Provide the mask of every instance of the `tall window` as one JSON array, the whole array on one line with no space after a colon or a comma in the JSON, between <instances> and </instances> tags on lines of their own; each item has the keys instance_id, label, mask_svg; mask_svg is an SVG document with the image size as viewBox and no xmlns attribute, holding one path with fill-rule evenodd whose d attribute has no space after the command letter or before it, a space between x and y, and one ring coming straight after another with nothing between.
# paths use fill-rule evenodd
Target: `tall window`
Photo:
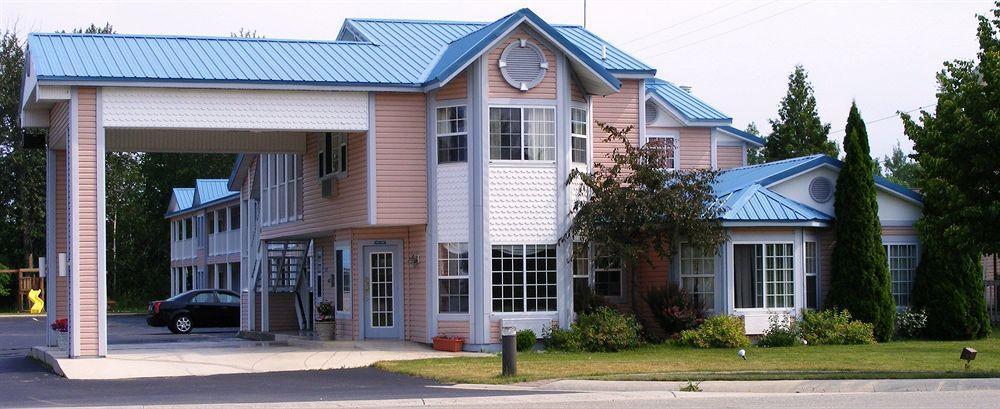
<instances>
[{"instance_id":1,"label":"tall window","mask_svg":"<svg viewBox=\"0 0 1000 409\"><path fill-rule=\"evenodd\" d=\"M714 252L710 250L705 250L684 242L681 246L680 255L680 272L681 286L689 292L697 303L708 309L714 309L714 287L716 268L716 260Z\"/></svg>"},{"instance_id":2,"label":"tall window","mask_svg":"<svg viewBox=\"0 0 1000 409\"><path fill-rule=\"evenodd\" d=\"M237 204L237 206L233 206L228 208L229 212L230 224L230 229L233 230L241 228L240 212L240 208Z\"/></svg>"},{"instance_id":3,"label":"tall window","mask_svg":"<svg viewBox=\"0 0 1000 409\"><path fill-rule=\"evenodd\" d=\"M494 160L541 160L550 161L555 160L555 108L490 108L490 158Z\"/></svg>"},{"instance_id":4,"label":"tall window","mask_svg":"<svg viewBox=\"0 0 1000 409\"><path fill-rule=\"evenodd\" d=\"M443 313L468 313L469 309L469 259L467 243L440 243L438 253L438 271L439 295L438 312Z\"/></svg>"},{"instance_id":5,"label":"tall window","mask_svg":"<svg viewBox=\"0 0 1000 409\"><path fill-rule=\"evenodd\" d=\"M818 304L817 281L819 267L818 248L817 243L812 241L805 241L805 269L806 291L806 307L812 309L818 309Z\"/></svg>"},{"instance_id":6,"label":"tall window","mask_svg":"<svg viewBox=\"0 0 1000 409\"><path fill-rule=\"evenodd\" d=\"M436 109L437 117L436 122L437 140L438 163L442 163L463 162L467 161L467 139L466 116L466 106L461 106L441 107Z\"/></svg>"},{"instance_id":7,"label":"tall window","mask_svg":"<svg viewBox=\"0 0 1000 409\"><path fill-rule=\"evenodd\" d=\"M266 154L260 156L262 225L270 225L297 219L300 215L301 162L296 155L276 154Z\"/></svg>"},{"instance_id":8,"label":"tall window","mask_svg":"<svg viewBox=\"0 0 1000 409\"><path fill-rule=\"evenodd\" d=\"M662 167L665 169L678 169L677 153L678 149L677 137L672 135L647 135L647 144L658 149L661 153Z\"/></svg>"},{"instance_id":9,"label":"tall window","mask_svg":"<svg viewBox=\"0 0 1000 409\"><path fill-rule=\"evenodd\" d=\"M588 130L587 109L571 108L571 146L572 162L576 163L587 164L589 155L587 150L588 140Z\"/></svg>"},{"instance_id":10,"label":"tall window","mask_svg":"<svg viewBox=\"0 0 1000 409\"><path fill-rule=\"evenodd\" d=\"M590 247L588 243L578 242L573 242L573 263L572 267L574 296L581 296L590 286Z\"/></svg>"},{"instance_id":11,"label":"tall window","mask_svg":"<svg viewBox=\"0 0 1000 409\"><path fill-rule=\"evenodd\" d=\"M556 262L556 245L497 245L492 247L492 307L494 312L557 311Z\"/></svg>"},{"instance_id":12,"label":"tall window","mask_svg":"<svg viewBox=\"0 0 1000 409\"><path fill-rule=\"evenodd\" d=\"M319 140L317 167L318 165L317 174L320 179L339 174L347 171L347 135L343 134L325 133Z\"/></svg>"},{"instance_id":13,"label":"tall window","mask_svg":"<svg viewBox=\"0 0 1000 409\"><path fill-rule=\"evenodd\" d=\"M193 218L185 218L184 221L184 238L186 239L190 239L194 237L193 228Z\"/></svg>"},{"instance_id":14,"label":"tall window","mask_svg":"<svg viewBox=\"0 0 1000 409\"><path fill-rule=\"evenodd\" d=\"M350 249L348 244L336 245L334 256L334 264L335 270L333 278L336 286L336 311L350 311L351 295L351 262Z\"/></svg>"},{"instance_id":15,"label":"tall window","mask_svg":"<svg viewBox=\"0 0 1000 409\"><path fill-rule=\"evenodd\" d=\"M594 271L594 288L595 294L610 297L621 297L623 294L623 281L621 263L619 259L610 255L599 246L596 252Z\"/></svg>"},{"instance_id":16,"label":"tall window","mask_svg":"<svg viewBox=\"0 0 1000 409\"><path fill-rule=\"evenodd\" d=\"M891 279L891 289L892 295L897 306L902 307L909 307L911 304L912 287L918 262L917 244L888 244L883 246L887 253L887 257Z\"/></svg>"},{"instance_id":17,"label":"tall window","mask_svg":"<svg viewBox=\"0 0 1000 409\"><path fill-rule=\"evenodd\" d=\"M734 244L734 291L736 308L792 308L794 304L794 257L792 244L776 243L764 244Z\"/></svg>"}]
</instances>

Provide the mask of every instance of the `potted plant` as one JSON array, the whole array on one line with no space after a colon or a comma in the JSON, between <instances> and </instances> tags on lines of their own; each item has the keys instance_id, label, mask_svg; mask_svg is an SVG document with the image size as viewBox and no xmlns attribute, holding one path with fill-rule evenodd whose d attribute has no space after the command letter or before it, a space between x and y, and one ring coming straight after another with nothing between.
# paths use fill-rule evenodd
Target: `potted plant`
<instances>
[{"instance_id":1,"label":"potted plant","mask_svg":"<svg viewBox=\"0 0 1000 409\"><path fill-rule=\"evenodd\" d=\"M439 334L433 338L433 348L436 350L448 352L458 352L462 351L464 343L464 338L457 336L450 336L443 334Z\"/></svg>"},{"instance_id":2,"label":"potted plant","mask_svg":"<svg viewBox=\"0 0 1000 409\"><path fill-rule=\"evenodd\" d=\"M58 319L51 324L51 329L56 332L57 338L57 347L62 350L66 350L68 347L68 321L65 317L60 319Z\"/></svg>"},{"instance_id":3,"label":"potted plant","mask_svg":"<svg viewBox=\"0 0 1000 409\"><path fill-rule=\"evenodd\" d=\"M317 337L324 340L334 340L336 331L335 314L335 309L332 303L328 301L321 301L316 307L316 316L314 328Z\"/></svg>"}]
</instances>

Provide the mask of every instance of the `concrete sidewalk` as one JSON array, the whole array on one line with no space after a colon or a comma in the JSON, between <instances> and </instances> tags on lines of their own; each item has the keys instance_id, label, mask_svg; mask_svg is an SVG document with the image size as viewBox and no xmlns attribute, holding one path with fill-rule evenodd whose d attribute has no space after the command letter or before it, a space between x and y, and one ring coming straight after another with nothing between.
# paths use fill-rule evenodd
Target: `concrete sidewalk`
<instances>
[{"instance_id":1,"label":"concrete sidewalk","mask_svg":"<svg viewBox=\"0 0 1000 409\"><path fill-rule=\"evenodd\" d=\"M179 342L155 344L121 345L112 345L107 357L102 359L70 359L65 357L66 351L51 347L33 347L30 356L48 365L58 374L70 379L123 379L157 377L198 376L226 374L333 369L365 367L382 360L406 360L463 356L482 356L484 354L439 352L421 344L399 341L335 341L312 344L291 345L279 342L263 342L238 340L219 342Z\"/></svg>"}]
</instances>

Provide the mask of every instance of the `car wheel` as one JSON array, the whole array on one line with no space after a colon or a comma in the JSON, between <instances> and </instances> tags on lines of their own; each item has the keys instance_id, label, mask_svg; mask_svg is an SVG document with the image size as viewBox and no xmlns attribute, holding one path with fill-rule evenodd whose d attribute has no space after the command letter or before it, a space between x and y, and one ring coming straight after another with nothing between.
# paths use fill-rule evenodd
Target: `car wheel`
<instances>
[{"instance_id":1,"label":"car wheel","mask_svg":"<svg viewBox=\"0 0 1000 409\"><path fill-rule=\"evenodd\" d=\"M188 315L177 315L172 321L169 326L169 328L173 333L178 334L187 334L191 332L193 328L193 323Z\"/></svg>"}]
</instances>

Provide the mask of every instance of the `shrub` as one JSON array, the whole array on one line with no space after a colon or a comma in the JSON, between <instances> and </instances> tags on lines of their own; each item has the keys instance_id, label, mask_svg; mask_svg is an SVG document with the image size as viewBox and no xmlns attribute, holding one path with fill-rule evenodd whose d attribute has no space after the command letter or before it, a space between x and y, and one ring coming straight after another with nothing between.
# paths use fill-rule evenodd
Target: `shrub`
<instances>
[{"instance_id":1,"label":"shrub","mask_svg":"<svg viewBox=\"0 0 1000 409\"><path fill-rule=\"evenodd\" d=\"M530 329L526 329L516 332L516 350L519 352L524 352L529 351L533 348L537 341L536 334Z\"/></svg>"},{"instance_id":2,"label":"shrub","mask_svg":"<svg viewBox=\"0 0 1000 409\"><path fill-rule=\"evenodd\" d=\"M896 314L896 336L900 338L915 338L921 336L927 325L927 315L921 310L905 309Z\"/></svg>"},{"instance_id":3,"label":"shrub","mask_svg":"<svg viewBox=\"0 0 1000 409\"><path fill-rule=\"evenodd\" d=\"M829 310L815 312L811 311L805 311L801 321L798 325L803 339L814 345L831 344L836 345L859 344L872 344L876 343L873 325L852 319L851 314L845 310L841 312Z\"/></svg>"},{"instance_id":4,"label":"shrub","mask_svg":"<svg viewBox=\"0 0 1000 409\"><path fill-rule=\"evenodd\" d=\"M642 341L641 334L642 328L633 314L623 314L610 307L600 307L592 312L580 314L576 323L573 324L572 329L576 334L580 349L591 352L612 352L634 348L640 345Z\"/></svg>"},{"instance_id":5,"label":"shrub","mask_svg":"<svg viewBox=\"0 0 1000 409\"><path fill-rule=\"evenodd\" d=\"M704 307L695 301L689 293L674 282L669 282L665 286L653 289L645 293L644 298L652 313L655 322L667 337L673 337L685 330L694 328L701 324L705 318Z\"/></svg>"},{"instance_id":6,"label":"shrub","mask_svg":"<svg viewBox=\"0 0 1000 409\"><path fill-rule=\"evenodd\" d=\"M550 326L543 331L542 338L542 345L548 350L573 352L581 350L578 333L572 330L564 329L554 326Z\"/></svg>"},{"instance_id":7,"label":"shrub","mask_svg":"<svg viewBox=\"0 0 1000 409\"><path fill-rule=\"evenodd\" d=\"M769 317L770 323L769 327L757 343L758 347L782 347L793 346L799 344L799 337L797 325L791 323L787 315L780 315L776 314Z\"/></svg>"},{"instance_id":8,"label":"shrub","mask_svg":"<svg viewBox=\"0 0 1000 409\"><path fill-rule=\"evenodd\" d=\"M574 311L578 314L593 312L595 310L602 307L610 306L604 296L598 295L588 286L583 286L574 293L573 302L574 300Z\"/></svg>"},{"instance_id":9,"label":"shrub","mask_svg":"<svg viewBox=\"0 0 1000 409\"><path fill-rule=\"evenodd\" d=\"M740 317L728 315L719 315L708 318L696 329L691 329L681 332L678 342L683 345L693 346L703 348L730 348L745 347L750 345L750 340L745 334L743 321Z\"/></svg>"}]
</instances>

